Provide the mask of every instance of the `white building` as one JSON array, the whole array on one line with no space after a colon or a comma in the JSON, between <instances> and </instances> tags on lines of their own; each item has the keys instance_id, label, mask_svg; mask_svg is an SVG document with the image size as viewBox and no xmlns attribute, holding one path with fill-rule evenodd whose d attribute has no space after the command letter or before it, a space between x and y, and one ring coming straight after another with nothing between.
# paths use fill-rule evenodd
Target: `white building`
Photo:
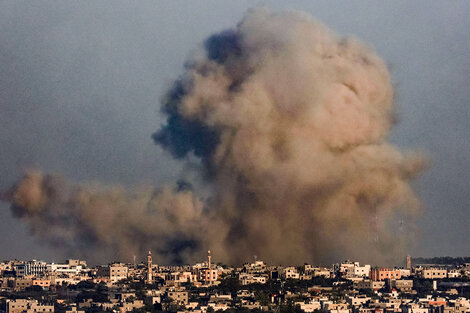
<instances>
[{"instance_id":1,"label":"white building","mask_svg":"<svg viewBox=\"0 0 470 313\"><path fill-rule=\"evenodd\" d=\"M299 279L300 276L299 273L295 267L286 267L283 272L285 279Z\"/></svg>"}]
</instances>

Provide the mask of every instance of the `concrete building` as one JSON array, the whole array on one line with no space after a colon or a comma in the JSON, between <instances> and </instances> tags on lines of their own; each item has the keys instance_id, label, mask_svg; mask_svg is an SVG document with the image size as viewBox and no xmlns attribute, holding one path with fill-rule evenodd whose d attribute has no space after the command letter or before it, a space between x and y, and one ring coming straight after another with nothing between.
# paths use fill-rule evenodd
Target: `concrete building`
<instances>
[{"instance_id":1,"label":"concrete building","mask_svg":"<svg viewBox=\"0 0 470 313\"><path fill-rule=\"evenodd\" d=\"M321 306L320 302L316 301L313 301L308 303L300 302L296 302L295 304L300 306L301 310L307 313L311 313L315 311L316 310L320 310L321 308Z\"/></svg>"},{"instance_id":2,"label":"concrete building","mask_svg":"<svg viewBox=\"0 0 470 313\"><path fill-rule=\"evenodd\" d=\"M361 266L360 267L359 262L356 262L354 267L354 271L353 273L355 277L369 277L370 273L371 266L366 264L366 265Z\"/></svg>"},{"instance_id":3,"label":"concrete building","mask_svg":"<svg viewBox=\"0 0 470 313\"><path fill-rule=\"evenodd\" d=\"M413 280L392 280L391 283L391 287L402 292L410 292L413 288Z\"/></svg>"},{"instance_id":4,"label":"concrete building","mask_svg":"<svg viewBox=\"0 0 470 313\"><path fill-rule=\"evenodd\" d=\"M239 276L239 280L241 284L241 285L258 284L265 284L267 280L267 277L265 276L256 275L245 273L241 273Z\"/></svg>"},{"instance_id":5,"label":"concrete building","mask_svg":"<svg viewBox=\"0 0 470 313\"><path fill-rule=\"evenodd\" d=\"M176 304L180 305L184 305L188 304L188 298L189 300L188 292L186 291L169 291L167 294L168 298L172 299Z\"/></svg>"},{"instance_id":6,"label":"concrete building","mask_svg":"<svg viewBox=\"0 0 470 313\"><path fill-rule=\"evenodd\" d=\"M28 276L44 276L46 275L48 270L47 263L43 261L32 260L25 263L25 275Z\"/></svg>"},{"instance_id":7,"label":"concrete building","mask_svg":"<svg viewBox=\"0 0 470 313\"><path fill-rule=\"evenodd\" d=\"M144 307L144 303L143 300L133 300L135 301L128 302L124 302L120 304L118 308L120 313L131 312L137 309Z\"/></svg>"},{"instance_id":8,"label":"concrete building","mask_svg":"<svg viewBox=\"0 0 470 313\"><path fill-rule=\"evenodd\" d=\"M18 291L23 290L28 287L32 286L33 282L33 280L31 279L18 278L14 280L14 290Z\"/></svg>"},{"instance_id":9,"label":"concrete building","mask_svg":"<svg viewBox=\"0 0 470 313\"><path fill-rule=\"evenodd\" d=\"M363 289L378 290L384 287L385 286L385 282L383 281L377 281L365 279L365 280L355 282L355 288L359 289Z\"/></svg>"},{"instance_id":10,"label":"concrete building","mask_svg":"<svg viewBox=\"0 0 470 313\"><path fill-rule=\"evenodd\" d=\"M44 289L49 289L51 284L51 281L48 279L33 279L32 282L32 286L39 286L43 288Z\"/></svg>"},{"instance_id":11,"label":"concrete building","mask_svg":"<svg viewBox=\"0 0 470 313\"><path fill-rule=\"evenodd\" d=\"M127 278L128 276L128 267L121 263L113 263L113 264L103 267L99 267L97 273L97 277L109 278L109 280L113 283L114 283Z\"/></svg>"},{"instance_id":12,"label":"concrete building","mask_svg":"<svg viewBox=\"0 0 470 313\"><path fill-rule=\"evenodd\" d=\"M85 261L73 260L67 260L66 264L54 263L47 264L47 272L54 274L75 275L77 275L83 272L86 267L86 263L83 262Z\"/></svg>"},{"instance_id":13,"label":"concrete building","mask_svg":"<svg viewBox=\"0 0 470 313\"><path fill-rule=\"evenodd\" d=\"M429 308L427 308L423 307L416 303L410 303L403 306L402 307L402 312L405 313L429 313Z\"/></svg>"},{"instance_id":14,"label":"concrete building","mask_svg":"<svg viewBox=\"0 0 470 313\"><path fill-rule=\"evenodd\" d=\"M460 269L449 269L447 273L447 277L450 278L459 278L463 275L462 274Z\"/></svg>"},{"instance_id":15,"label":"concrete building","mask_svg":"<svg viewBox=\"0 0 470 313\"><path fill-rule=\"evenodd\" d=\"M400 269L402 268L398 269L400 271L400 275L402 278L405 277L409 277L413 274L412 273L410 269Z\"/></svg>"},{"instance_id":16,"label":"concrete building","mask_svg":"<svg viewBox=\"0 0 470 313\"><path fill-rule=\"evenodd\" d=\"M387 268L375 268L371 270L370 279L376 281L382 281L387 279L391 280L393 279L398 280L401 278L401 274L400 270L391 269Z\"/></svg>"},{"instance_id":17,"label":"concrete building","mask_svg":"<svg viewBox=\"0 0 470 313\"><path fill-rule=\"evenodd\" d=\"M420 275L422 278L429 279L439 279L446 278L447 276L447 269L439 268L425 268L420 271Z\"/></svg>"},{"instance_id":18,"label":"concrete building","mask_svg":"<svg viewBox=\"0 0 470 313\"><path fill-rule=\"evenodd\" d=\"M337 266L337 270L340 275L345 278L369 277L371 268L370 265L365 265L361 266L359 262L357 262L345 261Z\"/></svg>"},{"instance_id":19,"label":"concrete building","mask_svg":"<svg viewBox=\"0 0 470 313\"><path fill-rule=\"evenodd\" d=\"M12 266L15 273L16 277L21 278L25 276L26 275L26 271L24 262L15 262Z\"/></svg>"},{"instance_id":20,"label":"concrete building","mask_svg":"<svg viewBox=\"0 0 470 313\"><path fill-rule=\"evenodd\" d=\"M54 305L49 305L39 304L37 300L23 299L6 299L6 313L24 313L22 312L30 313L39 312L46 313L50 313L54 312Z\"/></svg>"},{"instance_id":21,"label":"concrete building","mask_svg":"<svg viewBox=\"0 0 470 313\"><path fill-rule=\"evenodd\" d=\"M283 275L285 279L299 279L300 276L296 268L294 267L286 267L285 269L284 267Z\"/></svg>"},{"instance_id":22,"label":"concrete building","mask_svg":"<svg viewBox=\"0 0 470 313\"><path fill-rule=\"evenodd\" d=\"M253 263L248 263L243 265L243 271L247 273L263 273L267 271L267 269L266 265L263 261L259 260L257 260Z\"/></svg>"},{"instance_id":23,"label":"concrete building","mask_svg":"<svg viewBox=\"0 0 470 313\"><path fill-rule=\"evenodd\" d=\"M204 284L209 285L213 285L218 279L218 270L214 268L213 268L211 255L211 251L209 249L208 254L208 256L207 267L195 267L194 269L199 281L204 282Z\"/></svg>"}]
</instances>

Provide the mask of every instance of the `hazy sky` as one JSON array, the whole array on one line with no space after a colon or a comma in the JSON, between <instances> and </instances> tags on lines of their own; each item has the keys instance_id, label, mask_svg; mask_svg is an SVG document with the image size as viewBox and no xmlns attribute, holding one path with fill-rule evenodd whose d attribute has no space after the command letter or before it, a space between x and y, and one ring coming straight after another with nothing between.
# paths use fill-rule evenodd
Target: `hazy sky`
<instances>
[{"instance_id":1,"label":"hazy sky","mask_svg":"<svg viewBox=\"0 0 470 313\"><path fill-rule=\"evenodd\" d=\"M0 188L4 189L21 176L23 168L37 167L47 172L60 173L75 181L95 181L133 185L144 181L159 185L177 179L183 169L181 165L152 143L151 135L165 120L159 112L159 100L172 81L180 75L186 58L211 34L235 26L249 7L265 5L274 9L304 10L340 34L355 36L373 46L389 65L396 88L398 122L392 133L392 141L403 148L416 148L426 152L431 162L430 168L416 182L415 186L425 208L420 220L421 234L419 249L410 253L415 256L470 255L470 246L467 239L470 234L470 182L466 175L470 169L470 16L470 1L261 1L16 1L0 1ZM38 258L61 261L64 255L40 244L17 219L13 219L6 203L0 203L0 258Z\"/></svg>"}]
</instances>

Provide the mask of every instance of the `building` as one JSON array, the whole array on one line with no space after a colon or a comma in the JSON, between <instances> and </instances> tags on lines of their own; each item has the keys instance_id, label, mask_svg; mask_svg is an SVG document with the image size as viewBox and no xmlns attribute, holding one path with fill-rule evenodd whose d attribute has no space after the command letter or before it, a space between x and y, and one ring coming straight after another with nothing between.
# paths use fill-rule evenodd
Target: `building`
<instances>
[{"instance_id":1,"label":"building","mask_svg":"<svg viewBox=\"0 0 470 313\"><path fill-rule=\"evenodd\" d=\"M86 261L82 260L74 259L67 259L65 263L72 267L75 266L81 266L83 268L87 268L87 264Z\"/></svg>"},{"instance_id":2,"label":"building","mask_svg":"<svg viewBox=\"0 0 470 313\"><path fill-rule=\"evenodd\" d=\"M173 300L176 304L180 305L184 305L188 304L188 299L189 299L187 291L169 291L167 295L168 297L169 298Z\"/></svg>"},{"instance_id":3,"label":"building","mask_svg":"<svg viewBox=\"0 0 470 313\"><path fill-rule=\"evenodd\" d=\"M54 305L39 304L37 300L23 299L6 299L6 313L23 313L21 312L32 313L36 312L49 313L54 312Z\"/></svg>"},{"instance_id":4,"label":"building","mask_svg":"<svg viewBox=\"0 0 470 313\"><path fill-rule=\"evenodd\" d=\"M283 272L285 279L299 279L300 276L296 268L294 267L286 267Z\"/></svg>"},{"instance_id":5,"label":"building","mask_svg":"<svg viewBox=\"0 0 470 313\"><path fill-rule=\"evenodd\" d=\"M387 268L375 268L371 270L370 279L376 281L382 281L387 279L391 280L393 279L397 280L401 279L401 274L400 270L391 269Z\"/></svg>"},{"instance_id":6,"label":"building","mask_svg":"<svg viewBox=\"0 0 470 313\"><path fill-rule=\"evenodd\" d=\"M405 313L429 313L429 308L421 307L419 304L415 303L410 303L403 306L402 307L402 312Z\"/></svg>"},{"instance_id":7,"label":"building","mask_svg":"<svg viewBox=\"0 0 470 313\"><path fill-rule=\"evenodd\" d=\"M241 285L258 284L265 284L267 280L267 277L265 276L256 275L244 273L241 273L239 276L239 280L241 284Z\"/></svg>"},{"instance_id":8,"label":"building","mask_svg":"<svg viewBox=\"0 0 470 313\"><path fill-rule=\"evenodd\" d=\"M97 275L99 277L107 278L113 283L117 282L124 279L127 279L128 275L128 267L121 263L114 263L112 264L107 266L101 267L98 268Z\"/></svg>"},{"instance_id":9,"label":"building","mask_svg":"<svg viewBox=\"0 0 470 313\"><path fill-rule=\"evenodd\" d=\"M342 263L341 263L337 269L338 272L342 277L347 278L369 277L371 267L369 266L371 265L365 265L361 266L359 262L356 262L346 261Z\"/></svg>"},{"instance_id":10,"label":"building","mask_svg":"<svg viewBox=\"0 0 470 313\"><path fill-rule=\"evenodd\" d=\"M13 269L15 273L15 276L19 278L24 277L26 275L26 271L24 262L15 262L13 265Z\"/></svg>"},{"instance_id":11,"label":"building","mask_svg":"<svg viewBox=\"0 0 470 313\"><path fill-rule=\"evenodd\" d=\"M460 269L449 269L447 273L447 277L450 278L459 278L463 275L462 274Z\"/></svg>"},{"instance_id":12,"label":"building","mask_svg":"<svg viewBox=\"0 0 470 313\"><path fill-rule=\"evenodd\" d=\"M25 263L25 275L27 276L31 275L32 276L44 276L46 275L48 270L47 263L43 261L32 260Z\"/></svg>"},{"instance_id":13,"label":"building","mask_svg":"<svg viewBox=\"0 0 470 313\"><path fill-rule=\"evenodd\" d=\"M267 271L266 265L263 261L259 260L257 260L253 263L250 263L244 264L243 269L244 272L249 273L263 273Z\"/></svg>"},{"instance_id":14,"label":"building","mask_svg":"<svg viewBox=\"0 0 470 313\"><path fill-rule=\"evenodd\" d=\"M213 285L218 279L218 270L213 268L212 263L211 255L211 251L209 249L208 254L208 258L207 267L202 267L197 269L199 274L199 280L207 285Z\"/></svg>"},{"instance_id":15,"label":"building","mask_svg":"<svg viewBox=\"0 0 470 313\"><path fill-rule=\"evenodd\" d=\"M47 272L48 272L52 274L77 275L83 272L86 267L86 263L84 261L74 260L67 260L65 264L53 263L47 264Z\"/></svg>"},{"instance_id":16,"label":"building","mask_svg":"<svg viewBox=\"0 0 470 313\"><path fill-rule=\"evenodd\" d=\"M124 302L120 304L118 308L120 313L131 312L137 309L144 307L144 305L143 300L134 300L130 302Z\"/></svg>"},{"instance_id":17,"label":"building","mask_svg":"<svg viewBox=\"0 0 470 313\"><path fill-rule=\"evenodd\" d=\"M33 282L33 280L32 279L16 278L14 282L14 290L19 291L19 290L23 290L28 287L32 286Z\"/></svg>"},{"instance_id":18,"label":"building","mask_svg":"<svg viewBox=\"0 0 470 313\"><path fill-rule=\"evenodd\" d=\"M410 292L413 288L413 280L392 280L391 283L391 287L402 292Z\"/></svg>"},{"instance_id":19,"label":"building","mask_svg":"<svg viewBox=\"0 0 470 313\"><path fill-rule=\"evenodd\" d=\"M426 268L421 270L420 275L422 278L429 279L439 279L446 278L447 276L447 269L437 268Z\"/></svg>"},{"instance_id":20,"label":"building","mask_svg":"<svg viewBox=\"0 0 470 313\"><path fill-rule=\"evenodd\" d=\"M43 288L44 289L49 289L51 284L51 281L48 279L33 279L32 282L32 286L39 286Z\"/></svg>"},{"instance_id":21,"label":"building","mask_svg":"<svg viewBox=\"0 0 470 313\"><path fill-rule=\"evenodd\" d=\"M385 282L383 281L377 281L366 279L364 280L355 282L355 288L360 289L378 290L384 287L385 286Z\"/></svg>"},{"instance_id":22,"label":"building","mask_svg":"<svg viewBox=\"0 0 470 313\"><path fill-rule=\"evenodd\" d=\"M366 264L366 265L361 266L360 267L359 262L355 262L354 270L353 275L356 277L369 277L370 271L371 266Z\"/></svg>"},{"instance_id":23,"label":"building","mask_svg":"<svg viewBox=\"0 0 470 313\"><path fill-rule=\"evenodd\" d=\"M403 269L401 268L397 270L401 271L400 272L400 274L402 278L405 277L410 277L412 275L411 270L407 269Z\"/></svg>"}]
</instances>

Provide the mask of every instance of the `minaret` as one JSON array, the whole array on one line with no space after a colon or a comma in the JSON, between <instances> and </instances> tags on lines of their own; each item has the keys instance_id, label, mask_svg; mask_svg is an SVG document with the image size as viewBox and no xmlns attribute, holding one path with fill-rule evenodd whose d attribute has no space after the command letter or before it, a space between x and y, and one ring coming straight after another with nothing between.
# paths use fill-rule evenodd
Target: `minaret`
<instances>
[{"instance_id":1,"label":"minaret","mask_svg":"<svg viewBox=\"0 0 470 313\"><path fill-rule=\"evenodd\" d=\"M411 262L411 256L409 255L407 255L406 260L406 268L410 270L412 269Z\"/></svg>"},{"instance_id":2,"label":"minaret","mask_svg":"<svg viewBox=\"0 0 470 313\"><path fill-rule=\"evenodd\" d=\"M148 265L147 276L147 283L150 284L153 282L152 275L152 256L151 251L148 251L147 260Z\"/></svg>"},{"instance_id":3,"label":"minaret","mask_svg":"<svg viewBox=\"0 0 470 313\"><path fill-rule=\"evenodd\" d=\"M208 265L209 271L211 268L211 252L212 251L208 250Z\"/></svg>"}]
</instances>

